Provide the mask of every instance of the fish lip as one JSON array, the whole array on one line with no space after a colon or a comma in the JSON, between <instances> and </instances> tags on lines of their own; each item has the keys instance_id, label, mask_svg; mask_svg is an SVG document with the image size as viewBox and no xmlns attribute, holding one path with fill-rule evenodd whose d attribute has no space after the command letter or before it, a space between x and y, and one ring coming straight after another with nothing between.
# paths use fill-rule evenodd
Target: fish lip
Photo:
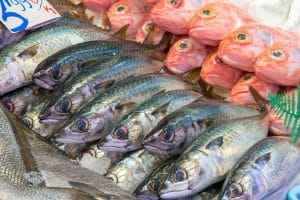
<instances>
[{"instance_id":1,"label":"fish lip","mask_svg":"<svg viewBox=\"0 0 300 200\"><path fill-rule=\"evenodd\" d=\"M54 142L63 143L74 144L78 144L86 142L85 139L85 134L79 135L80 133L78 135L74 136L70 136L69 132L63 132L63 133L58 135L54 140L56 141ZM77 132L72 132L75 133L79 133Z\"/></svg>"},{"instance_id":2,"label":"fish lip","mask_svg":"<svg viewBox=\"0 0 300 200\"><path fill-rule=\"evenodd\" d=\"M126 152L128 151L127 147L132 147L132 146L129 142L128 140L123 141L125 142L120 142L120 140L119 140L115 142L113 141L115 140L108 140L100 144L100 149L106 151L113 151L122 152ZM117 145L114 145L115 144Z\"/></svg>"},{"instance_id":3,"label":"fish lip","mask_svg":"<svg viewBox=\"0 0 300 200\"><path fill-rule=\"evenodd\" d=\"M199 40L201 40L201 43L214 46L217 46L219 42L218 41L222 40L222 35L217 33L218 32L213 31L213 29L210 29L204 26L198 25L200 26L196 26L190 27L189 34L189 36L193 38L198 41ZM217 39L213 39L210 37L211 33L213 33L215 37L219 38ZM210 34L207 34L207 31L211 32ZM200 33L197 32L201 31L200 32ZM205 33L202 33L203 32Z\"/></svg>"},{"instance_id":4,"label":"fish lip","mask_svg":"<svg viewBox=\"0 0 300 200\"><path fill-rule=\"evenodd\" d=\"M243 55L239 54L238 59L231 55L234 54L238 54L235 52L240 52L241 50L237 48L231 48L229 49L223 49L218 51L218 55L217 55L222 61L228 65L236 68L241 69L244 71L253 72L254 70L253 66L254 66L255 59L254 58L255 56L253 52L249 50L245 49L242 50L245 52ZM246 52L252 56L245 56ZM241 64L242 62L242 66Z\"/></svg>"},{"instance_id":5,"label":"fish lip","mask_svg":"<svg viewBox=\"0 0 300 200\"><path fill-rule=\"evenodd\" d=\"M160 146L153 144L147 144L147 143L142 146L148 151L152 153L158 154L157 153L161 155L168 155L169 150L170 151L169 147L168 150L164 149L163 150Z\"/></svg>"},{"instance_id":6,"label":"fish lip","mask_svg":"<svg viewBox=\"0 0 300 200\"><path fill-rule=\"evenodd\" d=\"M174 199L174 196L177 196L181 194L186 191L187 192L192 191L188 189L184 189L184 190L169 191L165 193L161 193L165 190L161 190L158 194L160 198L165 199ZM184 198L182 195L180 198Z\"/></svg>"},{"instance_id":7,"label":"fish lip","mask_svg":"<svg viewBox=\"0 0 300 200\"><path fill-rule=\"evenodd\" d=\"M56 124L66 119L67 119L68 115L67 114L59 115L61 116L57 115L54 115L53 117L52 113L48 114L43 114L38 117L40 122L40 123L44 124L48 124L51 125Z\"/></svg>"},{"instance_id":8,"label":"fish lip","mask_svg":"<svg viewBox=\"0 0 300 200\"><path fill-rule=\"evenodd\" d=\"M55 84L52 85L48 82L39 78L35 77L34 76L33 81L34 83L43 88L49 90L54 90L54 86L53 85Z\"/></svg>"}]
</instances>

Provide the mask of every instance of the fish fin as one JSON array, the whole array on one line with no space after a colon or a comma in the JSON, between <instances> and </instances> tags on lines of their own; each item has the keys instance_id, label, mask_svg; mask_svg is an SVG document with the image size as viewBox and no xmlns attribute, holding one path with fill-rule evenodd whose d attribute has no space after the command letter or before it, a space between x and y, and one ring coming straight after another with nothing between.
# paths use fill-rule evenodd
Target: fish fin
<instances>
[{"instance_id":1,"label":"fish fin","mask_svg":"<svg viewBox=\"0 0 300 200\"><path fill-rule=\"evenodd\" d=\"M194 84L198 82L200 77L199 75L201 70L201 68L197 68L193 70L186 73L182 75L181 74L182 79L188 82L194 83Z\"/></svg>"},{"instance_id":2,"label":"fish fin","mask_svg":"<svg viewBox=\"0 0 300 200\"><path fill-rule=\"evenodd\" d=\"M211 149L215 147L221 147L223 144L223 136L219 137L210 142L206 147L206 149Z\"/></svg>"},{"instance_id":3,"label":"fish fin","mask_svg":"<svg viewBox=\"0 0 300 200\"><path fill-rule=\"evenodd\" d=\"M120 38L118 39L125 40L126 40L126 33L130 25L131 24L128 24L124 26L114 34L116 36Z\"/></svg>"},{"instance_id":4,"label":"fish fin","mask_svg":"<svg viewBox=\"0 0 300 200\"><path fill-rule=\"evenodd\" d=\"M37 51L38 47L39 49L39 44L35 44L31 46L18 54L17 57L24 59L32 57L36 55Z\"/></svg>"},{"instance_id":5,"label":"fish fin","mask_svg":"<svg viewBox=\"0 0 300 200\"><path fill-rule=\"evenodd\" d=\"M97 199L106 200L115 199L116 197L115 195L107 194L106 194L98 189L92 186L88 185L84 183L78 182L74 182L70 181L69 183L72 188L79 190L91 195Z\"/></svg>"},{"instance_id":6,"label":"fish fin","mask_svg":"<svg viewBox=\"0 0 300 200\"><path fill-rule=\"evenodd\" d=\"M110 87L115 83L115 80L108 80L106 81L100 82L96 85L94 87L95 90L97 91L109 88Z\"/></svg>"},{"instance_id":7,"label":"fish fin","mask_svg":"<svg viewBox=\"0 0 300 200\"><path fill-rule=\"evenodd\" d=\"M271 158L271 153L267 153L262 156L256 159L255 162L260 168L263 168L266 163L268 163Z\"/></svg>"},{"instance_id":8,"label":"fish fin","mask_svg":"<svg viewBox=\"0 0 300 200\"><path fill-rule=\"evenodd\" d=\"M159 44L158 43L159 49L163 50L169 47L172 39L172 34L168 32L165 32Z\"/></svg>"},{"instance_id":9,"label":"fish fin","mask_svg":"<svg viewBox=\"0 0 300 200\"><path fill-rule=\"evenodd\" d=\"M155 25L152 23L147 25L149 26L149 29L148 33L147 35L143 42L143 44L151 44L152 41L154 36Z\"/></svg>"},{"instance_id":10,"label":"fish fin","mask_svg":"<svg viewBox=\"0 0 300 200\"><path fill-rule=\"evenodd\" d=\"M135 102L122 102L124 103L120 103L115 106L115 109L122 110L125 108L130 108L131 110L131 108L136 106L138 104Z\"/></svg>"},{"instance_id":11,"label":"fish fin","mask_svg":"<svg viewBox=\"0 0 300 200\"><path fill-rule=\"evenodd\" d=\"M108 13L103 14L105 15L103 22L105 27L108 27L109 31L110 30L112 26L111 27L111 23L107 14Z\"/></svg>"},{"instance_id":12,"label":"fish fin","mask_svg":"<svg viewBox=\"0 0 300 200\"><path fill-rule=\"evenodd\" d=\"M263 98L260 94L254 87L250 86L249 87L249 91L253 97L254 99L261 109L262 114L266 114L268 112L269 108L269 101Z\"/></svg>"},{"instance_id":13,"label":"fish fin","mask_svg":"<svg viewBox=\"0 0 300 200\"><path fill-rule=\"evenodd\" d=\"M154 110L151 114L152 115L158 115L156 114L161 113L165 114L166 113L169 106L171 102L168 102L164 104L158 108Z\"/></svg>"}]
</instances>

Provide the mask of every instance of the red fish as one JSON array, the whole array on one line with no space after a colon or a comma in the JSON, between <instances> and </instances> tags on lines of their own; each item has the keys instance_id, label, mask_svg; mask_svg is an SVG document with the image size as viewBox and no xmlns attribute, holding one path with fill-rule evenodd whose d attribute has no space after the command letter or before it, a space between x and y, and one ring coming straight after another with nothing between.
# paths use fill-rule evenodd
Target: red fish
<instances>
[{"instance_id":1,"label":"red fish","mask_svg":"<svg viewBox=\"0 0 300 200\"><path fill-rule=\"evenodd\" d=\"M249 90L250 85L251 86L256 90L258 91L260 95L266 99L268 99L268 94L271 93L276 94L279 90L279 86L272 84L267 83L257 78L254 74L250 73L242 77L239 81L233 88L231 92L230 100L235 103L241 105L245 105L253 107L258 107L258 106L254 99Z\"/></svg>"},{"instance_id":2,"label":"red fish","mask_svg":"<svg viewBox=\"0 0 300 200\"><path fill-rule=\"evenodd\" d=\"M242 70L250 72L255 72L253 67L258 57L264 50L272 45L276 42L285 39L289 39L293 40L297 38L295 35L284 31L282 29L270 27L265 25L255 23L251 23L243 26L239 28L225 37L220 43L218 51L218 55L223 61L231 66L238 68Z\"/></svg>"},{"instance_id":3,"label":"red fish","mask_svg":"<svg viewBox=\"0 0 300 200\"><path fill-rule=\"evenodd\" d=\"M156 4L154 5L151 11L151 19L160 27L164 30L170 32L174 34L182 35L188 33L188 23L190 20L195 14L197 10L198 9L202 6L206 4L208 0L161 0Z\"/></svg>"},{"instance_id":4,"label":"red fish","mask_svg":"<svg viewBox=\"0 0 300 200\"><path fill-rule=\"evenodd\" d=\"M107 11L112 4L118 0L82 0L82 2L83 6L95 12Z\"/></svg>"},{"instance_id":5,"label":"red fish","mask_svg":"<svg viewBox=\"0 0 300 200\"><path fill-rule=\"evenodd\" d=\"M149 32L153 26L153 32L149 41L148 42L152 44L158 44L161 40L165 32L166 31L164 31L158 27L154 25L153 21L149 18L144 23L138 30L137 34L136 35L136 41L142 43L143 43L147 36L148 36Z\"/></svg>"},{"instance_id":6,"label":"red fish","mask_svg":"<svg viewBox=\"0 0 300 200\"><path fill-rule=\"evenodd\" d=\"M272 83L284 86L296 86L299 84L300 74L300 44L297 44L293 41L284 41L276 43L262 53L258 58L254 68L256 75L262 80Z\"/></svg>"},{"instance_id":7,"label":"red fish","mask_svg":"<svg viewBox=\"0 0 300 200\"><path fill-rule=\"evenodd\" d=\"M109 9L107 13L111 26L112 29L116 32L120 30L123 27L129 24L129 27L126 33L127 36L131 36L135 34L145 21L147 17L147 10L145 6L142 2L134 0L120 0L112 5Z\"/></svg>"},{"instance_id":8,"label":"red fish","mask_svg":"<svg viewBox=\"0 0 300 200\"><path fill-rule=\"evenodd\" d=\"M226 64L222 62L222 60L218 58L216 53L215 53L210 56L206 58L205 62L203 63L202 68L200 75L201 78L208 84L214 87L220 88L223 89L228 90L232 89L242 76L245 73L235 68L233 68Z\"/></svg>"},{"instance_id":9,"label":"red fish","mask_svg":"<svg viewBox=\"0 0 300 200\"><path fill-rule=\"evenodd\" d=\"M151 7L155 5L159 0L141 0L143 3L149 7Z\"/></svg>"},{"instance_id":10,"label":"red fish","mask_svg":"<svg viewBox=\"0 0 300 200\"><path fill-rule=\"evenodd\" d=\"M193 39L186 37L177 41L170 49L167 55L166 64L168 69L172 72L176 74L182 74L196 68L201 67L201 66L208 54L209 53L206 47L200 44Z\"/></svg>"},{"instance_id":11,"label":"red fish","mask_svg":"<svg viewBox=\"0 0 300 200\"><path fill-rule=\"evenodd\" d=\"M196 15L193 17L189 23L189 36L193 38L199 42L206 45L217 46L219 43L225 36L241 26L254 21L246 12L241 10L237 7L231 4L227 3L215 2L217 3L211 3L204 6L198 10Z\"/></svg>"}]
</instances>

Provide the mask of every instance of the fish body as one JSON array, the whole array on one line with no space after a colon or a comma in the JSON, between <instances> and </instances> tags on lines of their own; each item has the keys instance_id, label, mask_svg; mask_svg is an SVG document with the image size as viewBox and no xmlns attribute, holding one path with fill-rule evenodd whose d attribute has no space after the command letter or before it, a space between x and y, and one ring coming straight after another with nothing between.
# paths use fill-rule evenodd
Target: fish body
<instances>
[{"instance_id":1,"label":"fish body","mask_svg":"<svg viewBox=\"0 0 300 200\"><path fill-rule=\"evenodd\" d=\"M33 76L33 81L38 85L44 88L49 90L53 90L63 83L68 79L78 73L84 63L99 60L99 62L106 60L116 55L128 53L136 53L149 52L159 48L159 45L145 45L134 42L128 41L94 41L86 42L75 45L62 50L51 56L39 64Z\"/></svg>"},{"instance_id":2,"label":"fish body","mask_svg":"<svg viewBox=\"0 0 300 200\"><path fill-rule=\"evenodd\" d=\"M162 199L168 199L186 197L196 194L205 189L213 184L223 180L235 164L250 147L267 136L268 130L268 116L263 117L261 116L250 117L238 119L212 128L202 135L197 138L194 142L179 158L174 165L165 182L164 186L159 194Z\"/></svg>"},{"instance_id":3,"label":"fish body","mask_svg":"<svg viewBox=\"0 0 300 200\"><path fill-rule=\"evenodd\" d=\"M211 86L226 90L231 90L234 86L244 74L241 70L234 68L226 64L220 59L218 57L216 53L213 54L207 57L202 66L201 72L200 75L201 79Z\"/></svg>"},{"instance_id":4,"label":"fish body","mask_svg":"<svg viewBox=\"0 0 300 200\"><path fill-rule=\"evenodd\" d=\"M177 35L181 35L188 34L188 23L190 20L195 14L198 9L208 3L207 0L174 0L176 1L168 0L159 0L153 7L151 11L151 18L154 22L157 25L164 30L172 33Z\"/></svg>"},{"instance_id":5,"label":"fish body","mask_svg":"<svg viewBox=\"0 0 300 200\"><path fill-rule=\"evenodd\" d=\"M133 193L139 185L141 183L154 171L156 167L162 163L167 158L158 156L159 155L152 154L145 150L142 149L137 151L130 154L110 168L105 176L107 178L111 179L115 183L121 188L129 192L129 193Z\"/></svg>"},{"instance_id":6,"label":"fish body","mask_svg":"<svg viewBox=\"0 0 300 200\"><path fill-rule=\"evenodd\" d=\"M50 55L55 53L60 50L75 44L87 41L103 39L101 40L111 39L112 35L94 26L86 27L83 27L63 25L61 26L50 27L32 33L22 40L4 49L0 54L0 93L1 95L25 85L29 84L32 80L32 76L39 63Z\"/></svg>"},{"instance_id":7,"label":"fish body","mask_svg":"<svg viewBox=\"0 0 300 200\"><path fill-rule=\"evenodd\" d=\"M194 91L186 90L177 90L158 94L147 100L141 104L128 116L105 138L104 142L99 143L100 148L104 150L109 151L125 152L132 151L138 149L142 147L142 141L145 136L157 125L159 121L171 113L180 108L204 96L199 93Z\"/></svg>"},{"instance_id":8,"label":"fish body","mask_svg":"<svg viewBox=\"0 0 300 200\"><path fill-rule=\"evenodd\" d=\"M132 78L127 79L116 84L99 95L92 101L75 114L73 118L69 119L65 127L56 139L59 142L76 143L89 142L97 140L104 137L116 124L139 104L156 94L163 91L170 91L180 89L192 89L194 86L189 83L183 81L182 79L175 77L163 75L145 75L140 77Z\"/></svg>"},{"instance_id":9,"label":"fish body","mask_svg":"<svg viewBox=\"0 0 300 200\"><path fill-rule=\"evenodd\" d=\"M216 3L211 3L207 4L199 9L189 22L189 36L197 41L202 44L213 46L217 46L219 43L225 36L241 26L251 22L254 22L253 18L248 15L247 12L241 10L237 7L232 4L228 3L218 2L214 2Z\"/></svg>"},{"instance_id":10,"label":"fish body","mask_svg":"<svg viewBox=\"0 0 300 200\"><path fill-rule=\"evenodd\" d=\"M288 191L295 184L294 180L298 178L298 184L300 180L299 174L300 168L300 149L297 147L290 141L285 138L275 137L270 137L259 142L250 149L244 155L234 167L224 183L221 195L221 200L232 199L249 199L253 200L264 199L275 199L282 200L286 199Z\"/></svg>"},{"instance_id":11,"label":"fish body","mask_svg":"<svg viewBox=\"0 0 300 200\"><path fill-rule=\"evenodd\" d=\"M265 50L258 58L255 64L254 69L255 73L260 79L265 81L269 83L276 84L283 86L298 86L299 82L300 66L299 68L300 62L299 64L300 54L300 44L294 41L281 41L283 42L278 42L274 44L270 47Z\"/></svg>"},{"instance_id":12,"label":"fish body","mask_svg":"<svg viewBox=\"0 0 300 200\"><path fill-rule=\"evenodd\" d=\"M206 131L212 124L249 116L254 116L260 113L256 110L241 106L236 106L231 103L222 101L210 100L205 100L192 103L174 112L159 122L155 129L150 132L148 137L143 140L143 147L150 152L157 154L168 155L177 155L182 153L185 149L191 145L193 141Z\"/></svg>"},{"instance_id":13,"label":"fish body","mask_svg":"<svg viewBox=\"0 0 300 200\"><path fill-rule=\"evenodd\" d=\"M138 42L142 43L147 42L150 42L150 44L160 44L158 43L162 40L164 33L165 35L165 31L155 25L152 20L148 17L144 22L139 28L136 34L136 36L135 41ZM149 36L148 35L148 34L153 34ZM148 38L149 37L151 38ZM146 40L147 38L147 41Z\"/></svg>"},{"instance_id":14,"label":"fish body","mask_svg":"<svg viewBox=\"0 0 300 200\"><path fill-rule=\"evenodd\" d=\"M230 97L230 100L236 104L243 105L245 105L253 107L259 107L256 102L251 93L249 90L249 87L252 86L255 90L259 92L259 93L263 98L268 99L268 95L269 93L276 94L279 90L279 86L272 84L266 82L259 79L255 74L249 73L241 77L239 81L232 89Z\"/></svg>"},{"instance_id":15,"label":"fish body","mask_svg":"<svg viewBox=\"0 0 300 200\"><path fill-rule=\"evenodd\" d=\"M96 61L88 64L83 67L76 76L72 78L58 91L47 105L41 114L40 118L42 123L47 124L56 124L62 122L74 113L100 93L115 83L131 76L135 76L159 72L163 66L163 62L151 59L150 57L139 55L119 55L105 61Z\"/></svg>"},{"instance_id":16,"label":"fish body","mask_svg":"<svg viewBox=\"0 0 300 200\"><path fill-rule=\"evenodd\" d=\"M176 74L182 74L192 70L196 68L200 68L208 54L208 51L205 46L202 45L197 42L193 39L188 37L186 37L177 41L170 49L167 55L166 65L168 69L172 72Z\"/></svg>"},{"instance_id":17,"label":"fish body","mask_svg":"<svg viewBox=\"0 0 300 200\"><path fill-rule=\"evenodd\" d=\"M231 66L243 70L243 71L254 72L254 68L253 68L258 57L264 50L272 45L276 42L283 40L297 40L296 35L285 31L279 28L270 27L268 26L256 23L249 23L237 29L226 36L221 42L218 49L218 55L222 60L222 61Z\"/></svg>"}]
</instances>

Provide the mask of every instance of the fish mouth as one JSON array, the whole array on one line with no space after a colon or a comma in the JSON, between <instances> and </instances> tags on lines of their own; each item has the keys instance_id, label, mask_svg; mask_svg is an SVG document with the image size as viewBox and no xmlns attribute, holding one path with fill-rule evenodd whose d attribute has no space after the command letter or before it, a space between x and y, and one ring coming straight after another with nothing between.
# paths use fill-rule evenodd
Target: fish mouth
<instances>
[{"instance_id":1,"label":"fish mouth","mask_svg":"<svg viewBox=\"0 0 300 200\"><path fill-rule=\"evenodd\" d=\"M157 194L152 192L144 192L137 194L137 199L140 200L159 200L159 198Z\"/></svg>"},{"instance_id":2,"label":"fish mouth","mask_svg":"<svg viewBox=\"0 0 300 200\"><path fill-rule=\"evenodd\" d=\"M59 134L55 139L54 138L55 142L61 143L74 144L78 144L87 142L86 140L85 142L86 135L85 133L73 132L65 132L61 134Z\"/></svg>"},{"instance_id":3,"label":"fish mouth","mask_svg":"<svg viewBox=\"0 0 300 200\"><path fill-rule=\"evenodd\" d=\"M187 189L182 189L184 190L168 191L164 192L164 190L161 190L159 193L159 197L162 199L167 199L182 198L190 196L191 190Z\"/></svg>"},{"instance_id":4,"label":"fish mouth","mask_svg":"<svg viewBox=\"0 0 300 200\"><path fill-rule=\"evenodd\" d=\"M182 74L195 68L201 67L199 66L194 66L189 64L184 61L177 60L175 61L171 61L167 62L167 66L169 70L176 74Z\"/></svg>"},{"instance_id":5,"label":"fish mouth","mask_svg":"<svg viewBox=\"0 0 300 200\"><path fill-rule=\"evenodd\" d=\"M68 117L68 115L59 115L61 116L51 114L51 113L47 114L41 114L39 117L39 119L40 123L45 124L54 125L67 119Z\"/></svg>"},{"instance_id":6,"label":"fish mouth","mask_svg":"<svg viewBox=\"0 0 300 200\"><path fill-rule=\"evenodd\" d=\"M43 79L39 77L33 77L33 82L39 86L45 89L49 90L53 90L55 89L54 86L56 85L55 81L48 79Z\"/></svg>"},{"instance_id":7,"label":"fish mouth","mask_svg":"<svg viewBox=\"0 0 300 200\"><path fill-rule=\"evenodd\" d=\"M207 27L201 26L200 26L191 27L191 28L189 32L189 36L193 38L203 44L213 46L217 46L220 40L222 40L223 35L215 31L214 30Z\"/></svg>"},{"instance_id":8,"label":"fish mouth","mask_svg":"<svg viewBox=\"0 0 300 200\"><path fill-rule=\"evenodd\" d=\"M136 148L130 144L131 143L127 140L122 141L118 140L107 140L105 141L99 145L101 150L105 151L114 152L126 152L135 150Z\"/></svg>"},{"instance_id":9,"label":"fish mouth","mask_svg":"<svg viewBox=\"0 0 300 200\"><path fill-rule=\"evenodd\" d=\"M166 145L162 144L160 145L145 143L143 147L148 151L151 153L163 155L168 155L172 149L171 149Z\"/></svg>"}]
</instances>

